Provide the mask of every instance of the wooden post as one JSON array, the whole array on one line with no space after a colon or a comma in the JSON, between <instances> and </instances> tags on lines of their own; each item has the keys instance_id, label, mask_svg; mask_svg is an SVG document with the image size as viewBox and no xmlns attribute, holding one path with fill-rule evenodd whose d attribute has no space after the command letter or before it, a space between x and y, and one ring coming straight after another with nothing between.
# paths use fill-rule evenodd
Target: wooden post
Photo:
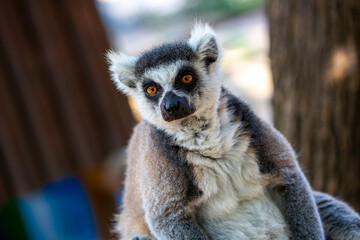
<instances>
[{"instance_id":1,"label":"wooden post","mask_svg":"<svg viewBox=\"0 0 360 240\"><path fill-rule=\"evenodd\" d=\"M356 0L334 0L330 1L310 0L297 0L291 1L269 0L268 12L270 23L270 54L274 83L274 97L273 101L275 126L288 138L298 153L300 162L315 189L327 192L347 201L359 211L360 207L360 183L359 179L360 167L360 51L360 2Z\"/></svg>"}]
</instances>

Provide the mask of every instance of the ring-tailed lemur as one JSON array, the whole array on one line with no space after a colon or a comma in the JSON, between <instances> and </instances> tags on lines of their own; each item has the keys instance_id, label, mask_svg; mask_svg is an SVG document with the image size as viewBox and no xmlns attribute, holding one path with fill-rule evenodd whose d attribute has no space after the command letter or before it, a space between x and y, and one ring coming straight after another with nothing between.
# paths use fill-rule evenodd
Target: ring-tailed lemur
<instances>
[{"instance_id":1,"label":"ring-tailed lemur","mask_svg":"<svg viewBox=\"0 0 360 240\"><path fill-rule=\"evenodd\" d=\"M360 239L360 218L351 208L327 195L312 191L298 164L294 151L286 140L278 131L255 115L245 103L223 88L219 68L221 50L213 30L207 25L199 25L194 28L188 41L165 44L144 53L138 58L112 52L108 54L113 81L120 90L136 99L139 111L144 119L135 129L128 148L128 163L123 210L119 218L118 229L121 233L122 239L185 239L311 239Z\"/></svg>"}]
</instances>

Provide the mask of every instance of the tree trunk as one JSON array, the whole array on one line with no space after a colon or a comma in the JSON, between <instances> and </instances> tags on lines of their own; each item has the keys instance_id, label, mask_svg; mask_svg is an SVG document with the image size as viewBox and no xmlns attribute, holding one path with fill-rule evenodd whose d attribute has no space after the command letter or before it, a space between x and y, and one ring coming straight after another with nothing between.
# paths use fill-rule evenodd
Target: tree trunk
<instances>
[{"instance_id":1,"label":"tree trunk","mask_svg":"<svg viewBox=\"0 0 360 240\"><path fill-rule=\"evenodd\" d=\"M287 137L298 153L299 160L314 189L327 192L348 202L359 211L360 207L360 41L360 0L333 0L329 1L313 0L294 0L290 1L270 0L268 7L270 30L270 54L274 85L274 94L273 101L275 126Z\"/></svg>"}]
</instances>

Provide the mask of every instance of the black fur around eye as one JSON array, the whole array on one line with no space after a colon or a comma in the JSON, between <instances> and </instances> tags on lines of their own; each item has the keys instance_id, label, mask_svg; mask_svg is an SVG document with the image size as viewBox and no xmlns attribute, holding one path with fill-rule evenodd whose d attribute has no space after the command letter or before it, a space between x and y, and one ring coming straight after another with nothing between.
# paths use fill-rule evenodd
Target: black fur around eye
<instances>
[{"instance_id":1,"label":"black fur around eye","mask_svg":"<svg viewBox=\"0 0 360 240\"><path fill-rule=\"evenodd\" d=\"M196 87L198 79L198 76L194 68L189 66L183 66L179 71L177 76L176 77L174 85L174 88L184 90L188 92L190 92ZM190 75L191 77L191 81L183 81L184 76L185 78L189 78Z\"/></svg>"},{"instance_id":2,"label":"black fur around eye","mask_svg":"<svg viewBox=\"0 0 360 240\"><path fill-rule=\"evenodd\" d=\"M145 80L143 84L143 90L145 94L145 96L152 100L153 100L157 101L162 93L162 89L160 85L151 80Z\"/></svg>"}]
</instances>

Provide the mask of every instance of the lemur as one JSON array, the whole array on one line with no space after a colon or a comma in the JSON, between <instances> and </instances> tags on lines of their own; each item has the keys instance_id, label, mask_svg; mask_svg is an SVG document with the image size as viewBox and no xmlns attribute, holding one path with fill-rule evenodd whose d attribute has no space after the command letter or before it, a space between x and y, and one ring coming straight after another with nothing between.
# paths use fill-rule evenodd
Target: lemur
<instances>
[{"instance_id":1,"label":"lemur","mask_svg":"<svg viewBox=\"0 0 360 240\"><path fill-rule=\"evenodd\" d=\"M109 52L108 57L112 78L119 90L135 98L143 121L136 126L129 144L123 208L119 216L117 229L121 234L121 239L144 240L156 239L160 240L253 239L360 239L360 217L348 205L323 193L313 191L299 166L294 151L285 138L273 127L258 117L246 104L223 87L220 69L221 49L214 31L207 24L194 26L189 40L160 45L136 58L121 53Z\"/></svg>"}]
</instances>

